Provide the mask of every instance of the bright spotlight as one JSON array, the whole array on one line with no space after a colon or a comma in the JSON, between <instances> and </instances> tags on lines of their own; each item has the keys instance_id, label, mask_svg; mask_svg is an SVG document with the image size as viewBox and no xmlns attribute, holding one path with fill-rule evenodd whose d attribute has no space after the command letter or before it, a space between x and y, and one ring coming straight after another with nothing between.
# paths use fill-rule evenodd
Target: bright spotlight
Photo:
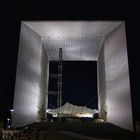
<instances>
[{"instance_id":1,"label":"bright spotlight","mask_svg":"<svg viewBox=\"0 0 140 140\"><path fill-rule=\"evenodd\" d=\"M14 109L10 109L10 112L14 112Z\"/></svg>"},{"instance_id":2,"label":"bright spotlight","mask_svg":"<svg viewBox=\"0 0 140 140\"><path fill-rule=\"evenodd\" d=\"M7 118L7 121L10 121L10 118Z\"/></svg>"}]
</instances>

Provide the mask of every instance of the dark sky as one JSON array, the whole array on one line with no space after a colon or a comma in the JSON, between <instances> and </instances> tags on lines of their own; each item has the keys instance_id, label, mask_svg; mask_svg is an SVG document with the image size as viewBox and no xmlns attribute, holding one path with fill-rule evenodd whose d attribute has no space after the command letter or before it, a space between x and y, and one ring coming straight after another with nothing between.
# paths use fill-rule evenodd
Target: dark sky
<instances>
[{"instance_id":1,"label":"dark sky","mask_svg":"<svg viewBox=\"0 0 140 140\"><path fill-rule=\"evenodd\" d=\"M132 3L123 1L119 2L119 1L115 2L115 1L110 2L102 1L94 1L94 3L85 2L81 1L76 3L77 2L67 1L63 2L57 1L58 2L50 1L42 2L41 0L38 2L35 0L31 2L25 0L24 2L18 1L19 2L13 1L5 1L6 2L0 4L0 36L1 34L0 43L0 112L4 112L7 114L8 110L12 107L15 84L16 70L19 41L20 24L22 20L125 20L126 26L127 39L128 51L129 67L130 77L131 89L133 108L133 115L135 120L140 120L140 87L139 83L140 79L140 59L139 46L140 48L139 41L139 31L140 27L139 16L139 3Z\"/></svg>"},{"instance_id":2,"label":"dark sky","mask_svg":"<svg viewBox=\"0 0 140 140\"><path fill-rule=\"evenodd\" d=\"M74 104L74 105L85 106L96 109L98 109L98 105L97 86L97 65L96 61L63 61L62 82L62 104L64 104L67 102ZM57 79L51 78L49 82L50 82L49 86L49 90L52 91L57 91ZM51 74L55 74L58 73L58 67L57 69L58 63L51 62L50 65L50 72ZM54 96L50 95L49 98L49 107L53 108L52 107L51 105L53 105L55 107L56 107L57 97L53 95Z\"/></svg>"}]
</instances>

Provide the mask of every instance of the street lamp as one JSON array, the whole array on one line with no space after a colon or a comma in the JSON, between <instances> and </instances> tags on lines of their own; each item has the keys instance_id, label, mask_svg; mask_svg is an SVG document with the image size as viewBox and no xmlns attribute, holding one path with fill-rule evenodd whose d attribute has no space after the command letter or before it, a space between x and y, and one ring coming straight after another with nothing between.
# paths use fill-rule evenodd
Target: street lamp
<instances>
[{"instance_id":1,"label":"street lamp","mask_svg":"<svg viewBox=\"0 0 140 140\"><path fill-rule=\"evenodd\" d=\"M13 120L12 116L13 116L14 109L10 109L11 115L11 125L13 128Z\"/></svg>"},{"instance_id":2,"label":"street lamp","mask_svg":"<svg viewBox=\"0 0 140 140\"><path fill-rule=\"evenodd\" d=\"M10 118L7 118L7 128L10 128Z\"/></svg>"},{"instance_id":3,"label":"street lamp","mask_svg":"<svg viewBox=\"0 0 140 140\"><path fill-rule=\"evenodd\" d=\"M14 109L10 109L10 112L14 112Z\"/></svg>"},{"instance_id":4,"label":"street lamp","mask_svg":"<svg viewBox=\"0 0 140 140\"><path fill-rule=\"evenodd\" d=\"M7 118L8 124L10 120L10 119L11 118Z\"/></svg>"}]
</instances>

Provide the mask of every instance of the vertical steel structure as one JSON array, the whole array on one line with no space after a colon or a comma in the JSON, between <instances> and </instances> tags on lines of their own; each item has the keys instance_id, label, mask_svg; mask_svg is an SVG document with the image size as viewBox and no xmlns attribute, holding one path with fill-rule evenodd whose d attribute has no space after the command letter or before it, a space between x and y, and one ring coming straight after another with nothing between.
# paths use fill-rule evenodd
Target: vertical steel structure
<instances>
[{"instance_id":1,"label":"vertical steel structure","mask_svg":"<svg viewBox=\"0 0 140 140\"><path fill-rule=\"evenodd\" d=\"M49 95L53 95L57 96L57 102L56 100L57 104L57 108L61 107L62 103L62 61L63 57L62 48L59 48L59 50L58 55L59 53L58 58L59 56L58 60L59 58L58 65L58 70L57 74L50 74L50 78L56 79L57 77L57 91L49 91Z\"/></svg>"},{"instance_id":2,"label":"vertical steel structure","mask_svg":"<svg viewBox=\"0 0 140 140\"><path fill-rule=\"evenodd\" d=\"M62 103L62 59L63 55L62 52L62 48L59 48L59 55L58 68L58 94L57 103L57 107L61 107Z\"/></svg>"}]
</instances>

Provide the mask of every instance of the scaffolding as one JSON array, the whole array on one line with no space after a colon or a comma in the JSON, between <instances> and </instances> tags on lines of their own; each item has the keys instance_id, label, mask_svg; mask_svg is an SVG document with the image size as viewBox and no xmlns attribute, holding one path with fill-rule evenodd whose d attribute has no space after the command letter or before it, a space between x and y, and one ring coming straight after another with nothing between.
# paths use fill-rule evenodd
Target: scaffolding
<instances>
[{"instance_id":1,"label":"scaffolding","mask_svg":"<svg viewBox=\"0 0 140 140\"><path fill-rule=\"evenodd\" d=\"M50 77L49 78L57 79L57 91L51 91L47 92L50 94L48 95L53 95L57 96L57 108L61 107L62 105L62 63L63 55L62 48L59 48L59 53L58 68L58 73L56 74L50 74Z\"/></svg>"}]
</instances>

